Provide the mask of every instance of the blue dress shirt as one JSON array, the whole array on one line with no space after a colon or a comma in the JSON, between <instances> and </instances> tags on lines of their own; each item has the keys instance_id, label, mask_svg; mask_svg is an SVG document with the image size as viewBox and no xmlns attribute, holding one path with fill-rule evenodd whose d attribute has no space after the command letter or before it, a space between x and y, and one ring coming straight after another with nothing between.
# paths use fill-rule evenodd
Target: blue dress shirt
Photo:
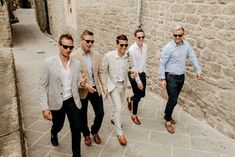
<instances>
[{"instance_id":1,"label":"blue dress shirt","mask_svg":"<svg viewBox=\"0 0 235 157\"><path fill-rule=\"evenodd\" d=\"M165 72L168 72L173 74L178 75L184 74L185 70L185 68L186 60L189 59L192 63L197 74L200 74L201 72L201 68L198 62L195 54L192 48L189 43L185 40L183 40L182 44L178 45L173 41L172 41L165 45L161 51L160 63L159 70L160 79L165 79Z\"/></svg>"}]
</instances>

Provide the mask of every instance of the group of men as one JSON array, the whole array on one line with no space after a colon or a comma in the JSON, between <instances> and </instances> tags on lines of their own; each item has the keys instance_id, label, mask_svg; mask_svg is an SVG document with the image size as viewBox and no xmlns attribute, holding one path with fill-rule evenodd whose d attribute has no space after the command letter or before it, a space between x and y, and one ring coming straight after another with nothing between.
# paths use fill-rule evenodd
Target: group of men
<instances>
[{"instance_id":1,"label":"group of men","mask_svg":"<svg viewBox=\"0 0 235 157\"><path fill-rule=\"evenodd\" d=\"M39 84L40 96L40 102L42 109L42 113L45 119L52 121L51 136L51 143L55 146L59 146L58 138L58 134L62 128L64 123L65 117L67 115L70 125L72 140L72 147L73 157L80 157L81 131L84 137L84 143L88 146L92 144L91 135L96 144L101 144L101 139L99 135L99 131L101 127L104 115L103 98L110 97L113 103L113 112L111 122L114 126L120 145L126 145L127 141L123 133L121 115L125 98L125 91L128 83L130 83L133 91L133 96L126 98L128 109L132 111L131 120L138 125L142 125L137 115L138 107L140 100L145 96L146 84L146 68L147 46L144 42L145 34L142 29L137 29L134 33L135 42L128 50L128 38L124 35L117 36L116 41L116 50L107 53L103 56L99 53L93 50L92 47L95 41L93 32L87 30L83 31L80 37L80 46L76 51L72 52L74 45L72 36L68 34L61 35L59 39L59 52L56 56L46 59L42 65ZM196 70L198 79L201 79L201 70L194 53L191 47L187 41L183 40L184 30L183 26L176 26L173 31L174 40L169 43L162 49L159 69L160 77L160 83L162 87L166 87L168 95L168 100L165 111L165 124L166 128L169 133L174 133L174 129L172 125L176 123L172 118L172 113L177 101L180 91L183 86L184 80L185 62L188 57L191 60ZM88 122L87 113L89 100L93 108L95 115L91 128L88 127Z\"/></svg>"}]
</instances>

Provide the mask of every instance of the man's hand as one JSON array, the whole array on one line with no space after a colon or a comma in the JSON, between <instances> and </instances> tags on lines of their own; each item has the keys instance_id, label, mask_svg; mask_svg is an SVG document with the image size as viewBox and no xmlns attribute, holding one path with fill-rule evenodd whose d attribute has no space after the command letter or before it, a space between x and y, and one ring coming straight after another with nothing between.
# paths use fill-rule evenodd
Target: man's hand
<instances>
[{"instance_id":1,"label":"man's hand","mask_svg":"<svg viewBox=\"0 0 235 157\"><path fill-rule=\"evenodd\" d=\"M104 92L104 98L106 98L107 99L109 95L107 88Z\"/></svg>"},{"instance_id":2,"label":"man's hand","mask_svg":"<svg viewBox=\"0 0 235 157\"><path fill-rule=\"evenodd\" d=\"M162 88L166 88L166 83L167 85L166 80L160 80L160 87Z\"/></svg>"},{"instance_id":3,"label":"man's hand","mask_svg":"<svg viewBox=\"0 0 235 157\"><path fill-rule=\"evenodd\" d=\"M196 77L197 80L202 80L202 78L200 74L197 74Z\"/></svg>"},{"instance_id":4,"label":"man's hand","mask_svg":"<svg viewBox=\"0 0 235 157\"><path fill-rule=\"evenodd\" d=\"M136 78L137 76L137 72L135 70L132 69L129 71L130 75L131 78Z\"/></svg>"},{"instance_id":5,"label":"man's hand","mask_svg":"<svg viewBox=\"0 0 235 157\"><path fill-rule=\"evenodd\" d=\"M82 72L80 79L80 84L81 86L85 86L87 82L88 77L83 73Z\"/></svg>"},{"instance_id":6,"label":"man's hand","mask_svg":"<svg viewBox=\"0 0 235 157\"><path fill-rule=\"evenodd\" d=\"M88 92L92 93L97 92L95 88L91 85L90 84L86 84L86 89L87 87Z\"/></svg>"},{"instance_id":7,"label":"man's hand","mask_svg":"<svg viewBox=\"0 0 235 157\"><path fill-rule=\"evenodd\" d=\"M144 89L144 87L142 83L139 83L138 86L139 89L142 90Z\"/></svg>"},{"instance_id":8,"label":"man's hand","mask_svg":"<svg viewBox=\"0 0 235 157\"><path fill-rule=\"evenodd\" d=\"M52 118L52 115L50 110L48 109L42 111L43 116L46 120L50 120L51 122Z\"/></svg>"}]
</instances>

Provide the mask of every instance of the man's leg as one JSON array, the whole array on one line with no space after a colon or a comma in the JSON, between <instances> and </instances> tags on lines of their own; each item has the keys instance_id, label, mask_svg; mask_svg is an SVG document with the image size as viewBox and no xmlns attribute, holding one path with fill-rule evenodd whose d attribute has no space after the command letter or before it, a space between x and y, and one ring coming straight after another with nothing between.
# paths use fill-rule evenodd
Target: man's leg
<instances>
[{"instance_id":1,"label":"man's leg","mask_svg":"<svg viewBox=\"0 0 235 157\"><path fill-rule=\"evenodd\" d=\"M121 119L122 103L122 99L120 95L121 94L121 90L123 90L123 85L118 85L110 94L110 96L112 100L114 106L113 113L114 122L115 126L115 130L118 135L123 135L123 132L121 126Z\"/></svg>"},{"instance_id":2,"label":"man's leg","mask_svg":"<svg viewBox=\"0 0 235 157\"><path fill-rule=\"evenodd\" d=\"M52 115L53 119L52 117L52 122L51 135L55 137L57 137L57 135L61 130L63 128L65 117L65 115L64 104L60 110L51 110Z\"/></svg>"},{"instance_id":3,"label":"man's leg","mask_svg":"<svg viewBox=\"0 0 235 157\"><path fill-rule=\"evenodd\" d=\"M103 100L101 95L99 96L97 92L93 93L92 92L90 99L91 104L95 113L95 116L93 124L91 127L91 134L93 134L93 135L98 133L100 129L103 119L104 115Z\"/></svg>"},{"instance_id":4,"label":"man's leg","mask_svg":"<svg viewBox=\"0 0 235 157\"><path fill-rule=\"evenodd\" d=\"M83 134L84 138L85 137L90 135L90 131L88 127L88 120L87 116L88 102L89 97L88 95L85 99L81 99L82 106L81 111L81 120L82 118L81 125L81 130Z\"/></svg>"},{"instance_id":5,"label":"man's leg","mask_svg":"<svg viewBox=\"0 0 235 157\"><path fill-rule=\"evenodd\" d=\"M175 78L171 76L168 76L166 77L167 85L166 87L168 95L168 99L165 109L165 115L164 119L167 121L170 121L172 119L172 115L173 111L174 108L177 103L178 96L177 89L178 88L177 83L177 79L175 79Z\"/></svg>"},{"instance_id":6,"label":"man's leg","mask_svg":"<svg viewBox=\"0 0 235 157\"><path fill-rule=\"evenodd\" d=\"M73 157L79 157L81 156L80 153L81 134L81 110L77 108L76 104L75 103L73 98L69 98L71 99L65 101L65 106L67 115L70 125L71 134L72 138L72 147Z\"/></svg>"}]
</instances>

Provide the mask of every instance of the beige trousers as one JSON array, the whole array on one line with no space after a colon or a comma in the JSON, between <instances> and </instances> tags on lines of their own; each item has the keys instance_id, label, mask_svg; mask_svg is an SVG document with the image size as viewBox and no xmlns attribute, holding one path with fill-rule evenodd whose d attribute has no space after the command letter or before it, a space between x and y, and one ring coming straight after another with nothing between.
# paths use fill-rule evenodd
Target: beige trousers
<instances>
[{"instance_id":1,"label":"beige trousers","mask_svg":"<svg viewBox=\"0 0 235 157\"><path fill-rule=\"evenodd\" d=\"M114 90L111 93L110 91L110 96L113 103L113 113L112 117L114 121L115 125L115 130L118 135L123 135L123 132L121 127L122 123L121 116L122 108L124 100L125 92L124 84L122 83L118 83Z\"/></svg>"}]
</instances>

